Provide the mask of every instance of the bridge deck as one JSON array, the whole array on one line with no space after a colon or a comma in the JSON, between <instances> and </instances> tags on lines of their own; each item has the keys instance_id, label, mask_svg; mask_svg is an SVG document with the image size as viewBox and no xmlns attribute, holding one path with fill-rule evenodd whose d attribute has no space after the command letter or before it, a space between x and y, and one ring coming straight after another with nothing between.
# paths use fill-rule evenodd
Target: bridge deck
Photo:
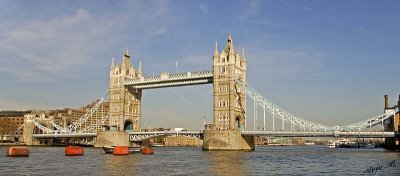
<instances>
[{"instance_id":1,"label":"bridge deck","mask_svg":"<svg viewBox=\"0 0 400 176\"><path fill-rule=\"evenodd\" d=\"M82 137L96 137L97 135L97 133L67 133L63 134L33 134L32 137L38 139L55 138L65 138Z\"/></svg>"},{"instance_id":2,"label":"bridge deck","mask_svg":"<svg viewBox=\"0 0 400 176\"><path fill-rule=\"evenodd\" d=\"M359 137L360 138L375 138L394 137L394 132L334 132L330 131L324 132L312 132L292 131L294 132L286 131L242 131L242 136L256 136L279 137L346 137L355 138ZM152 132L129 132L129 136L130 135L134 136L135 140L142 139L155 136L170 135L182 135L192 137L201 137L204 133L201 131L154 131ZM84 137L96 137L98 133L72 133L68 134L34 134L32 138L39 138L43 139L48 138L61 138Z\"/></svg>"},{"instance_id":3,"label":"bridge deck","mask_svg":"<svg viewBox=\"0 0 400 176\"><path fill-rule=\"evenodd\" d=\"M358 138L356 137L363 138L377 138L390 137L394 137L394 132L334 132L330 131L324 132L313 132L291 131L293 132L287 131L241 131L242 135L247 136L255 135L258 136L282 137L343 137Z\"/></svg>"}]
</instances>

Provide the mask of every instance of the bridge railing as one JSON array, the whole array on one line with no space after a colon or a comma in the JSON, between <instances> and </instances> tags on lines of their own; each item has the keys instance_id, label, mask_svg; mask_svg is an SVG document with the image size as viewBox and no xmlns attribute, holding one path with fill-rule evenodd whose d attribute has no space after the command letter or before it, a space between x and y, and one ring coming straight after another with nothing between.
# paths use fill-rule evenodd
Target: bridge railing
<instances>
[{"instance_id":1,"label":"bridge railing","mask_svg":"<svg viewBox=\"0 0 400 176\"><path fill-rule=\"evenodd\" d=\"M212 77L213 75L213 71L201 71L197 72L190 72L174 74L168 76L167 78L163 79L162 76L144 77L137 79L126 79L124 82L125 85L135 84L146 83L150 83L162 81L164 80L169 81L175 80L190 79L201 77Z\"/></svg>"},{"instance_id":2,"label":"bridge railing","mask_svg":"<svg viewBox=\"0 0 400 176\"><path fill-rule=\"evenodd\" d=\"M197 138L201 139L203 135L203 132L201 131L153 131L149 132L129 132L129 137L130 141L142 141L142 140L158 136L184 136L193 138Z\"/></svg>"},{"instance_id":3,"label":"bridge railing","mask_svg":"<svg viewBox=\"0 0 400 176\"><path fill-rule=\"evenodd\" d=\"M98 102L86 113L85 114L85 115L80 118L75 122L68 126L67 129L74 131L76 131L78 126L80 126L90 118L98 109L100 105L104 102L106 97L108 96L109 92L110 91L106 91L106 92Z\"/></svg>"},{"instance_id":4,"label":"bridge railing","mask_svg":"<svg viewBox=\"0 0 400 176\"><path fill-rule=\"evenodd\" d=\"M288 123L295 126L299 127L304 130L307 129L314 131L360 131L365 128L371 128L379 124L383 125L383 121L391 117L395 114L399 112L399 109L397 108L390 112L387 112L377 116L375 116L366 120L348 125L338 126L328 126L319 124L305 119L300 117L295 116L291 114L287 111L268 100L246 83L239 80L236 80L237 83L243 87L248 95L259 105L265 110L268 110L273 116L273 118L276 117L280 118L282 121L282 123Z\"/></svg>"},{"instance_id":5,"label":"bridge railing","mask_svg":"<svg viewBox=\"0 0 400 176\"><path fill-rule=\"evenodd\" d=\"M347 131L346 132L342 131L343 132L337 131L325 131L327 132L319 131L241 131L241 134L247 136L258 136L289 137L341 137L362 138L379 138L390 137L394 137L394 132L380 132L372 131L368 132L364 131L353 132Z\"/></svg>"},{"instance_id":6,"label":"bridge railing","mask_svg":"<svg viewBox=\"0 0 400 176\"><path fill-rule=\"evenodd\" d=\"M348 125L342 126L339 127L342 129L348 131L359 131L364 128L371 128L377 125L383 125L384 120L385 120L391 117L397 113L399 112L399 108L395 109L391 112L384 113L373 117L369 119L359 122Z\"/></svg>"},{"instance_id":7,"label":"bridge railing","mask_svg":"<svg viewBox=\"0 0 400 176\"><path fill-rule=\"evenodd\" d=\"M303 119L303 118L295 116L286 111L282 108L276 105L264 97L254 89L246 83L243 82L239 80L236 80L237 83L243 87L248 95L258 104L264 109L268 110L274 117L276 116L282 120L282 123L289 123L294 125L303 129L308 129L314 131L332 131L336 128L332 127L323 125Z\"/></svg>"}]
</instances>

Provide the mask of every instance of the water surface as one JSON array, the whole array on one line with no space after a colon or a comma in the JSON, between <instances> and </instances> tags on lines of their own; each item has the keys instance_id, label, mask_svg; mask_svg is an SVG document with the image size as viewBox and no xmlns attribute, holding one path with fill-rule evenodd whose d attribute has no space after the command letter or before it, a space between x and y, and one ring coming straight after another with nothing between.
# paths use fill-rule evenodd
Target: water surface
<instances>
[{"instance_id":1,"label":"water surface","mask_svg":"<svg viewBox=\"0 0 400 176\"><path fill-rule=\"evenodd\" d=\"M382 149L330 149L323 146L289 146L287 147L257 147L255 151L251 152L231 151L210 151L206 152L197 147L163 147L155 148L155 155L149 155L133 154L125 156L115 156L111 154L105 154L102 149L97 149L89 147L85 148L85 152L84 156L64 156L64 147L30 147L31 153L29 157L6 157L5 152L6 147L0 147L0 175L121 175L351 175L400 175L400 153L389 151ZM382 166L379 170L375 170L371 173L362 173L371 167L371 166L376 167Z\"/></svg>"}]
</instances>

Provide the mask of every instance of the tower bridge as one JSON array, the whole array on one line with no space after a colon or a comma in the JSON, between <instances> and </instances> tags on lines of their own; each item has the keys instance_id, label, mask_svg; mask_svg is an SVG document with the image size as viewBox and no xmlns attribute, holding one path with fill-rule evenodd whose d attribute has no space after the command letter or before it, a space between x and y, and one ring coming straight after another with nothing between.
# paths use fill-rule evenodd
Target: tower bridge
<instances>
[{"instance_id":1,"label":"tower bridge","mask_svg":"<svg viewBox=\"0 0 400 176\"><path fill-rule=\"evenodd\" d=\"M247 73L246 58L244 48L240 53L234 47L231 35L229 35L225 46L220 53L216 43L212 57L213 66L211 70L205 71L171 74L164 72L159 76L153 76L149 77L143 76L141 62L136 70L127 49L124 53L121 64L116 64L113 57L110 67L109 74L110 81L109 90L91 110L76 122L65 128L53 124L53 129L42 125L31 119L36 128L40 128L43 133L31 135L35 139L66 137L97 137L96 145L127 145L156 136L165 135L181 135L190 137L203 138L203 150L254 150L254 136L310 137L344 137L367 138L384 138L394 146L399 147L399 124L400 120L399 113L400 100L397 106L389 107L385 100L385 112L381 114L353 124L340 126L329 126L310 121L305 118L293 115L264 97L247 83ZM149 89L183 86L191 86L200 84L213 84L213 121L204 131L191 131L177 132L173 131L147 132L141 132L141 107L142 91ZM110 131L94 132L91 127L82 127L82 125L108 96L110 106L109 113L102 119L108 119ZM254 101L253 122L248 122L247 117L246 100L247 96ZM263 130L256 130L256 119L263 120ZM258 106L264 112L262 118L257 117ZM272 115L272 122L265 117L266 111ZM280 120L281 129L277 130L275 120ZM267 120L272 124L272 129L268 130L266 126ZM382 126L381 130L377 131L375 126ZM253 131L248 130L248 126L253 126ZM290 128L284 128L289 124Z\"/></svg>"}]
</instances>

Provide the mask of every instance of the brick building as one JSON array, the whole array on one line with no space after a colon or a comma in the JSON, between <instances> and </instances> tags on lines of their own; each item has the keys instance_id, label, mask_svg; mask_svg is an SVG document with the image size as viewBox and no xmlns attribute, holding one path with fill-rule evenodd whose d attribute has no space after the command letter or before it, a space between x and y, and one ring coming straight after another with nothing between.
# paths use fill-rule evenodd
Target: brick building
<instances>
[{"instance_id":1,"label":"brick building","mask_svg":"<svg viewBox=\"0 0 400 176\"><path fill-rule=\"evenodd\" d=\"M29 110L27 111L0 111L0 135L8 135L19 134L19 135L23 134L23 130L22 129L18 130L23 124L24 122L24 116L25 114L29 114L33 111Z\"/></svg>"}]
</instances>

